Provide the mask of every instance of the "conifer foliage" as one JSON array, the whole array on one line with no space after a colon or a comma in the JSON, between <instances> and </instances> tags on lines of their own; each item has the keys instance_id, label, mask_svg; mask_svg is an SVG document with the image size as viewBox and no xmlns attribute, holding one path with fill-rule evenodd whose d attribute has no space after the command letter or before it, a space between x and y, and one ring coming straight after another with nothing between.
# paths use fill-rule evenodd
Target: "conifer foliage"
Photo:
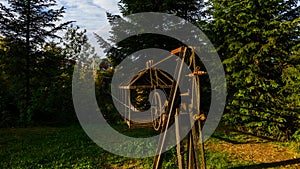
<instances>
[{"instance_id":1,"label":"conifer foliage","mask_svg":"<svg viewBox=\"0 0 300 169\"><path fill-rule=\"evenodd\" d=\"M31 88L31 84L33 64L36 60L37 55L41 50L42 45L50 38L57 38L56 32L65 29L67 25L72 21L59 24L58 23L62 18L66 8L62 7L56 10L57 5L55 0L8 0L6 5L0 2L0 34L5 40L9 42L11 46L18 44L18 50L10 48L16 52L12 55L14 59L22 63L19 68L19 72L17 72L18 80L16 80L20 83L24 82L24 87L19 87L19 91L24 94L18 93L18 95L23 95L19 98L24 100L20 106L21 113L20 116L25 125L26 121L30 121L31 115L30 116ZM12 59L10 59L10 63L13 63Z\"/></svg>"},{"instance_id":2,"label":"conifer foliage","mask_svg":"<svg viewBox=\"0 0 300 169\"><path fill-rule=\"evenodd\" d=\"M208 32L217 49L220 56L223 61L227 76L229 89L228 95L227 112L225 116L227 122L236 126L241 129L257 134L266 134L274 136L278 138L288 137L294 133L299 129L299 100L299 82L299 61L295 62L296 58L299 60L300 14L298 1L294 0L233 0L229 1L225 0L212 0L208 10L211 15L213 20L208 23Z\"/></svg>"}]
</instances>

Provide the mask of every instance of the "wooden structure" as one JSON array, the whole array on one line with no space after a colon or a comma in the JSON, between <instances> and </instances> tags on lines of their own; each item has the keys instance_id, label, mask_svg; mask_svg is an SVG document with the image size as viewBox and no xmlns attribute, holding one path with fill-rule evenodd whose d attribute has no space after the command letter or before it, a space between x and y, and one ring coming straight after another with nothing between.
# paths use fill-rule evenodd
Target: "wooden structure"
<instances>
[{"instance_id":1,"label":"wooden structure","mask_svg":"<svg viewBox=\"0 0 300 169\"><path fill-rule=\"evenodd\" d=\"M181 141L177 146L178 168L181 169L185 168L190 169L206 169L204 150L204 146L202 136L202 126L205 120L205 115L200 110L200 76L207 73L201 70L197 63L194 50L192 47L180 47L172 51L171 51L171 55L156 63L151 60L147 61L145 69L141 71L133 78L128 82L124 83L119 86L126 101L125 105L130 105L130 90L143 89L154 91L151 99L152 103L151 111L152 123L154 129L162 133L159 140L158 147L153 166L153 169L157 169L161 168L163 159L162 150L164 149L166 137L166 131L170 125L172 119L175 124L176 132L176 141L182 140L179 133L180 124L178 122L178 117L180 113L178 104L176 100L180 97L189 96L191 99L189 103L184 103L187 105L192 105L187 112L190 116L190 120L191 130L188 135L187 141ZM188 75L192 80L192 90L186 93L180 94L179 91L179 86L178 82L180 81L180 74L183 68L183 64L187 64L192 72L192 73ZM179 57L177 65L175 72L176 72L174 79L169 75L155 66L173 57ZM129 127L131 126L131 114L132 108L126 106L124 111ZM163 104L160 95L155 89L162 89L167 97L167 101Z\"/></svg>"}]
</instances>

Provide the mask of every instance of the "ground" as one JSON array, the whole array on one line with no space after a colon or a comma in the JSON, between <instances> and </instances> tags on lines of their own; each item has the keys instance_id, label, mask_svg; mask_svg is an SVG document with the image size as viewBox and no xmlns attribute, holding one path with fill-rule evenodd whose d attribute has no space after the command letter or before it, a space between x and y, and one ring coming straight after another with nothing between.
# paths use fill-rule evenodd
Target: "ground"
<instances>
[{"instance_id":1,"label":"ground","mask_svg":"<svg viewBox=\"0 0 300 169\"><path fill-rule=\"evenodd\" d=\"M296 169L300 168L300 152L299 154L300 147L300 143L277 142L273 140L258 137L231 131L226 135L218 133L214 135L212 139L208 140L206 143L206 149L211 151L215 151L220 153L224 153L228 154L229 158L227 159L234 159L237 161L241 161L251 165L246 165L236 168L285 168Z\"/></svg>"},{"instance_id":2,"label":"ground","mask_svg":"<svg viewBox=\"0 0 300 169\"><path fill-rule=\"evenodd\" d=\"M100 148L88 138L80 126L73 126L69 127L38 127L23 129L19 128L15 129L0 129L0 168L125 168L150 168L153 162L153 158L139 159L134 159L117 156L110 153ZM238 168L242 169L247 168L257 169L262 168L284 168L295 169L300 168L300 143L290 142L283 143L235 132L222 133L221 131L217 131L211 138L205 142L207 166L208 169ZM124 133L130 135L139 135L143 137L155 133L148 129L128 129L126 125L119 125L115 128ZM176 169L176 150L172 150L166 153L167 158L163 164L164 168Z\"/></svg>"}]
</instances>

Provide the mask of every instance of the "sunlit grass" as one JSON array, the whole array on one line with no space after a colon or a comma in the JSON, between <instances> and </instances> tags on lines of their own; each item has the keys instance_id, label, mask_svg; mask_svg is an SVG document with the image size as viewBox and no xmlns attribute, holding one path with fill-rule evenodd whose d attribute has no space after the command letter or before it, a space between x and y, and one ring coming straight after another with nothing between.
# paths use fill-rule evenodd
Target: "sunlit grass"
<instances>
[{"instance_id":1,"label":"sunlit grass","mask_svg":"<svg viewBox=\"0 0 300 169\"><path fill-rule=\"evenodd\" d=\"M136 159L123 157L110 153L99 147L87 136L80 126L73 126L69 127L56 128L44 127L39 127L24 129L0 129L0 168L125 168L151 168L154 160L152 157L141 159ZM240 167L254 164L254 162L242 160L229 151L220 151L213 148L219 144L228 141L244 144L247 142L265 143L266 142L257 138L233 132L229 134L219 131L205 143L206 147L206 161L208 169L216 169ZM129 129L125 124L120 124L113 127L118 131L132 137L149 137L158 133L148 128ZM163 169L169 169L177 168L177 163L176 148L173 148L164 154ZM299 152L299 143L291 143L286 145L291 147L296 146L295 150ZM136 147L138 149L148 149L141 144ZM119 146L122 150L122 145Z\"/></svg>"}]
</instances>

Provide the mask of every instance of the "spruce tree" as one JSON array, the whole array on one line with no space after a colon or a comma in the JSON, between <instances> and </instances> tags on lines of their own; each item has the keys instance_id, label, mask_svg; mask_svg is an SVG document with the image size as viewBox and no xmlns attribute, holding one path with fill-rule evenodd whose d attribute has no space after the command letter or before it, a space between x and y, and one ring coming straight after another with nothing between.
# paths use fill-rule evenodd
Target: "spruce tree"
<instances>
[{"instance_id":1,"label":"spruce tree","mask_svg":"<svg viewBox=\"0 0 300 169\"><path fill-rule=\"evenodd\" d=\"M65 8L63 7L56 9L56 5L57 5L55 0L8 0L8 7L0 3L0 36L3 36L6 40L12 44L18 44L24 50L14 56L19 56L15 59L24 60L24 64L20 67L19 78L25 77L25 85L23 91L24 101L19 100L22 104L21 117L21 121L26 125L26 121L30 121L30 101L31 87L30 80L33 75L32 75L31 71L33 68L31 63L35 61L36 54L40 49L43 43L47 41L48 38L55 38L59 37L56 35L57 31L65 29L67 25L72 22L67 22L59 24L58 23L62 18L65 12Z\"/></svg>"},{"instance_id":2,"label":"spruce tree","mask_svg":"<svg viewBox=\"0 0 300 169\"><path fill-rule=\"evenodd\" d=\"M299 118L294 111L288 111L287 106L291 100L286 100L287 93L285 92L286 88L291 88L287 81L287 75L294 76L289 70L293 68L294 72L298 68L297 63L293 61L293 57L299 58L299 42L300 14L298 0L233 0L229 1L225 0L211 0L208 12L212 17L206 30L218 51L226 69L228 84L228 100L226 114L225 113L226 121L240 129L256 134L269 135L278 138L285 138L296 131L299 126ZM299 93L292 95L299 99ZM300 78L298 77L293 79L296 80ZM298 103L298 112L300 106Z\"/></svg>"}]
</instances>

